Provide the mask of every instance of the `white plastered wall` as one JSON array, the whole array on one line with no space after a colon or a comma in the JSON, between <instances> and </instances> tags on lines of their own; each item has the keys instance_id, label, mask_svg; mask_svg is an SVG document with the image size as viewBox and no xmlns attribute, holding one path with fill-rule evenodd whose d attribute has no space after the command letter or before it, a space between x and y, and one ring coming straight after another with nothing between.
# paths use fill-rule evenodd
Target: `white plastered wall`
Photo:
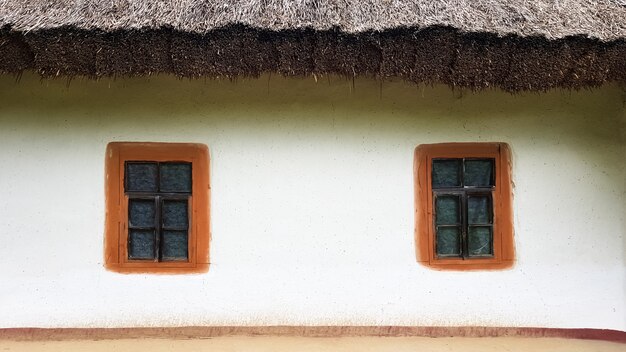
<instances>
[{"instance_id":1,"label":"white plastered wall","mask_svg":"<svg viewBox=\"0 0 626 352\"><path fill-rule=\"evenodd\" d=\"M166 77L93 81L49 81L26 75L17 83L13 77L0 77L0 327L85 327L227 325L467 325L611 328L626 331L626 265L624 92L611 85L594 91L512 95L493 91L476 94L440 87L419 87L399 82L382 84L368 80L347 81L341 78L287 79L265 76L257 80L219 81L189 81ZM121 275L103 269L104 149L110 141L160 141L207 143L211 154L212 218L211 267L208 273L197 275ZM413 150L419 143L479 141L509 142L513 153L516 264L512 270L489 272L439 272L416 264L414 252Z\"/></svg>"}]
</instances>

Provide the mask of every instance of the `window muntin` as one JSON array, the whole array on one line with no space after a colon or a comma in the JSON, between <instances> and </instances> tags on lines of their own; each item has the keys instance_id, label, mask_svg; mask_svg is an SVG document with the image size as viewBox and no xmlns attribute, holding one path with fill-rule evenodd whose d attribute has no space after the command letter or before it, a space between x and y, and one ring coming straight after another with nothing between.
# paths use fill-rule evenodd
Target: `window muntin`
<instances>
[{"instance_id":1,"label":"window muntin","mask_svg":"<svg viewBox=\"0 0 626 352\"><path fill-rule=\"evenodd\" d=\"M425 265L441 270L480 270L503 269L512 266L514 260L512 202L512 186L510 168L510 151L506 143L445 143L419 145L415 151L415 203L416 211L415 238L417 261Z\"/></svg>"}]
</instances>

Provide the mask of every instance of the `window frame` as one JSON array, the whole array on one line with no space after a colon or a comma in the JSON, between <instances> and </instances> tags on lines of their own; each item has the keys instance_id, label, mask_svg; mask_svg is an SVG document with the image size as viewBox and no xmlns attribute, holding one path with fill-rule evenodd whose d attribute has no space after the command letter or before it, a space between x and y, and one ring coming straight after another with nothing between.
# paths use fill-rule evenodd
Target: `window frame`
<instances>
[{"instance_id":1,"label":"window frame","mask_svg":"<svg viewBox=\"0 0 626 352\"><path fill-rule=\"evenodd\" d=\"M105 163L105 201L106 211L104 243L105 268L120 273L162 273L177 274L206 272L209 267L210 217L210 188L209 171L210 159L207 145L192 143L112 142L107 145ZM130 161L171 162L188 162L192 164L192 191L188 199L189 226L188 231L188 261L153 261L140 259L134 260L128 258L128 209L130 196L125 192L125 164Z\"/></svg>"},{"instance_id":2,"label":"window frame","mask_svg":"<svg viewBox=\"0 0 626 352\"><path fill-rule=\"evenodd\" d=\"M421 264L437 270L499 270L511 268L515 262L512 199L511 165L510 148L506 143L444 143L440 144L423 144L416 147L414 159L415 203L415 248L417 261ZM437 257L435 247L435 229L432 178L432 160L447 158L472 159L477 158L494 159L495 166L494 186L491 192L492 196L493 238L493 256L465 258Z\"/></svg>"}]
</instances>

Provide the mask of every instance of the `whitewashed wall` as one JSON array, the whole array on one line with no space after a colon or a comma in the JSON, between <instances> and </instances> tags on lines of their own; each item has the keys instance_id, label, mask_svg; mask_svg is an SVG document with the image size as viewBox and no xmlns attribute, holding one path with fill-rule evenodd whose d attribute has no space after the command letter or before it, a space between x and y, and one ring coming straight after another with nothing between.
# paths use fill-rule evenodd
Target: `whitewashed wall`
<instances>
[{"instance_id":1,"label":"whitewashed wall","mask_svg":"<svg viewBox=\"0 0 626 352\"><path fill-rule=\"evenodd\" d=\"M340 79L284 79L266 76L258 80L218 81L187 81L167 77L109 81L42 81L31 75L19 80L0 76L0 327L93 327L209 325L470 325L610 328L626 331L626 189L623 91L611 86L590 92L556 92L515 96L494 92L476 94L402 84ZM116 274L103 269L104 149L109 141L159 141L200 142L209 145L212 159L212 219L211 268L207 274L174 276ZM456 141L494 141L510 143L514 155L516 267L498 272L440 272L427 269L415 262L413 232L413 150L417 144Z\"/></svg>"}]
</instances>

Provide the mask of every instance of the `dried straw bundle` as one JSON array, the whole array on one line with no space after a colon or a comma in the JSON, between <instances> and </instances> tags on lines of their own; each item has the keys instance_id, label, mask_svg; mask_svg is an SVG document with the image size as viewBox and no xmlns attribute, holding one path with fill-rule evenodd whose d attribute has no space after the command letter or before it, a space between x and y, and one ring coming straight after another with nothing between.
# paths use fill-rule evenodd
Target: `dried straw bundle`
<instances>
[{"instance_id":1,"label":"dried straw bundle","mask_svg":"<svg viewBox=\"0 0 626 352\"><path fill-rule=\"evenodd\" d=\"M172 28L178 31L201 34L223 27L236 24L272 31L310 28L316 30L326 30L337 28L344 33L354 33L407 27L422 28L433 26L449 26L464 32L477 32L492 33L501 36L512 34L520 36L542 36L548 39L555 39L577 35L608 41L626 37L626 0L371 0L172 0L168 1L110 0L0 0L0 27L7 25L18 31L29 31L69 26L81 29L111 31L115 30Z\"/></svg>"}]
</instances>

